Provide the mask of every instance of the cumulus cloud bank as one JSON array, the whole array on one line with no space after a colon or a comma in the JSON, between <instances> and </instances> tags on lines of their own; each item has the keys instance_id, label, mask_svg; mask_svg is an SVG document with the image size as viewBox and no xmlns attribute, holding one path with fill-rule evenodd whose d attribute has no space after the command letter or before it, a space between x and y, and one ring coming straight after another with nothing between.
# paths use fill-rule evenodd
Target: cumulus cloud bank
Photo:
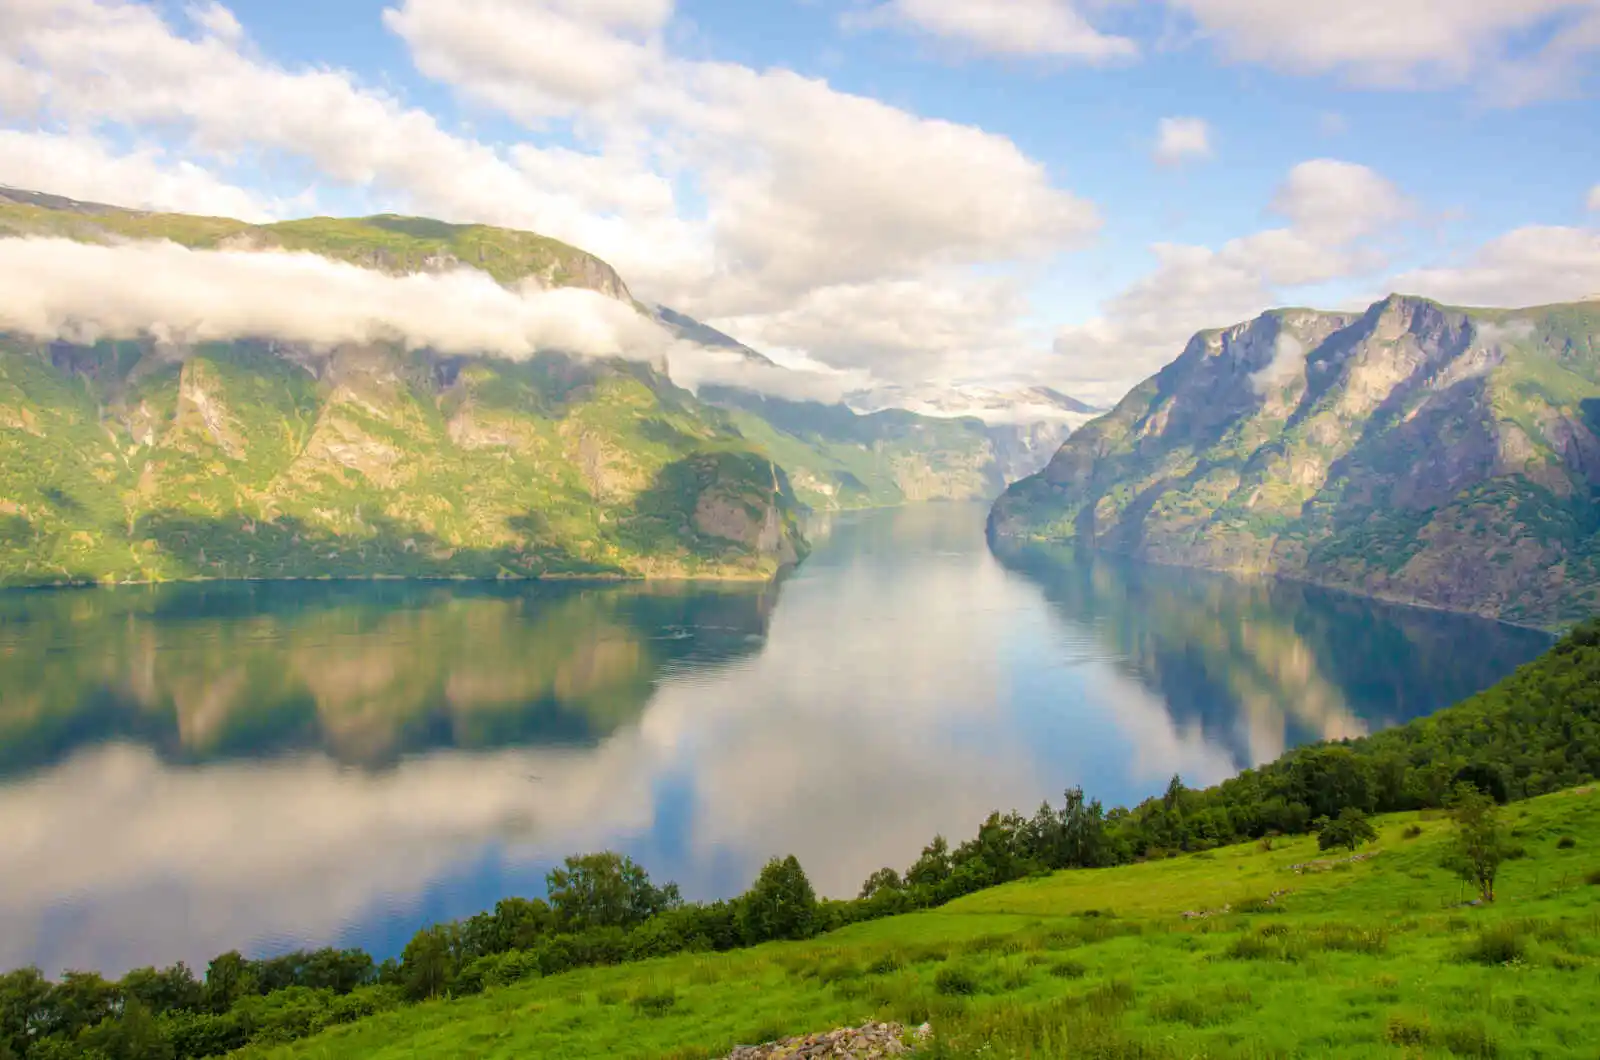
<instances>
[{"instance_id":1,"label":"cumulus cloud bank","mask_svg":"<svg viewBox=\"0 0 1600 1060\"><path fill-rule=\"evenodd\" d=\"M175 344L257 338L322 346L387 341L449 353L481 353L520 360L547 349L582 355L648 359L666 354L670 341L665 331L624 304L585 289L506 288L477 270L394 276L333 261L308 253L193 250L166 241L100 245L53 238L0 239L0 273L10 278L0 289L0 328L40 338L84 342L102 338L148 337Z\"/></svg>"}]
</instances>

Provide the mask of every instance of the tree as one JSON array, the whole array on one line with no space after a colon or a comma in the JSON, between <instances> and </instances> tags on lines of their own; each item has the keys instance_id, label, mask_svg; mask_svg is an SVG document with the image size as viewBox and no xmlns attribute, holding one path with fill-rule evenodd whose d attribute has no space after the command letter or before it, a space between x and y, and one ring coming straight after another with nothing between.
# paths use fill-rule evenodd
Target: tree
<instances>
[{"instance_id":1,"label":"tree","mask_svg":"<svg viewBox=\"0 0 1600 1060\"><path fill-rule=\"evenodd\" d=\"M1338 817L1330 821L1324 818L1318 837L1319 849L1326 851L1343 846L1353 853L1361 843L1374 841L1377 837L1376 831L1364 813L1358 808L1351 806L1341 811Z\"/></svg>"},{"instance_id":2,"label":"tree","mask_svg":"<svg viewBox=\"0 0 1600 1060\"><path fill-rule=\"evenodd\" d=\"M881 892L902 890L904 885L897 871L892 868L885 867L874 872L864 883L859 896L861 900L869 900Z\"/></svg>"},{"instance_id":3,"label":"tree","mask_svg":"<svg viewBox=\"0 0 1600 1060\"><path fill-rule=\"evenodd\" d=\"M774 858L765 865L751 889L740 901L741 925L745 938L753 944L778 939L798 939L808 937L814 930L817 912L817 901L814 891L797 859L791 855L783 859Z\"/></svg>"},{"instance_id":4,"label":"tree","mask_svg":"<svg viewBox=\"0 0 1600 1060\"><path fill-rule=\"evenodd\" d=\"M102 1055L112 1060L170 1060L174 1055L173 1045L166 1038L148 1008L135 998L126 1003L120 1016L107 1018L83 1033L79 1039L86 1052Z\"/></svg>"},{"instance_id":5,"label":"tree","mask_svg":"<svg viewBox=\"0 0 1600 1060\"><path fill-rule=\"evenodd\" d=\"M401 957L400 972L404 990L409 997L418 1000L440 996L447 990L455 969L450 936L444 927L438 925L420 930L406 946Z\"/></svg>"},{"instance_id":6,"label":"tree","mask_svg":"<svg viewBox=\"0 0 1600 1060\"><path fill-rule=\"evenodd\" d=\"M1446 859L1447 866L1464 880L1477 888L1483 901L1494 902L1494 885L1499 867L1508 855L1507 844L1500 825L1499 808L1491 795L1485 793L1472 784L1466 782L1457 785L1449 800L1449 809L1456 826L1454 841Z\"/></svg>"},{"instance_id":7,"label":"tree","mask_svg":"<svg viewBox=\"0 0 1600 1060\"><path fill-rule=\"evenodd\" d=\"M657 888L652 884L646 871L630 859L611 852L565 858L564 867L552 870L547 876L549 903L564 928L579 932L598 927L631 927L656 914L681 905L682 900L676 883Z\"/></svg>"},{"instance_id":8,"label":"tree","mask_svg":"<svg viewBox=\"0 0 1600 1060\"><path fill-rule=\"evenodd\" d=\"M941 835L936 835L930 844L924 847L918 860L906 873L905 880L908 885L932 888L949 878L953 869L951 856L947 840Z\"/></svg>"},{"instance_id":9,"label":"tree","mask_svg":"<svg viewBox=\"0 0 1600 1060\"><path fill-rule=\"evenodd\" d=\"M17 1056L26 1055L34 1038L41 1033L44 1015L43 1007L51 989L50 984L38 969L29 967L0 975L0 1044Z\"/></svg>"}]
</instances>

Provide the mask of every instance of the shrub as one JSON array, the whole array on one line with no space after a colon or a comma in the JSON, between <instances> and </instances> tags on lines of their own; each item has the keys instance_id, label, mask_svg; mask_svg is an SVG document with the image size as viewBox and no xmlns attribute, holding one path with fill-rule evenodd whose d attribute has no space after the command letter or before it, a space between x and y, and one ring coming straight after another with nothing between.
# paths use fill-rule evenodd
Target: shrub
<instances>
[{"instance_id":1,"label":"shrub","mask_svg":"<svg viewBox=\"0 0 1600 1060\"><path fill-rule=\"evenodd\" d=\"M1517 924L1503 923L1481 930L1477 937L1462 953L1463 960L1488 965L1500 965L1523 959L1527 949L1525 935Z\"/></svg>"},{"instance_id":2,"label":"shrub","mask_svg":"<svg viewBox=\"0 0 1600 1060\"><path fill-rule=\"evenodd\" d=\"M1412 824L1404 829L1402 833L1402 838L1408 840L1414 839L1419 837L1423 834L1423 830L1419 824Z\"/></svg>"},{"instance_id":3,"label":"shrub","mask_svg":"<svg viewBox=\"0 0 1600 1060\"><path fill-rule=\"evenodd\" d=\"M1492 1058L1498 1056L1498 1043L1481 1024L1475 1022L1448 1027L1441 1032L1440 1038L1445 1047L1454 1055L1463 1057Z\"/></svg>"},{"instance_id":4,"label":"shrub","mask_svg":"<svg viewBox=\"0 0 1600 1060\"><path fill-rule=\"evenodd\" d=\"M1402 1013L1391 1013L1386 1022L1384 1037L1390 1044L1404 1046L1426 1046L1432 1041L1432 1031L1426 1017Z\"/></svg>"},{"instance_id":5,"label":"shrub","mask_svg":"<svg viewBox=\"0 0 1600 1060\"><path fill-rule=\"evenodd\" d=\"M948 996L969 996L978 993L979 986L975 977L967 970L957 967L944 967L935 976L935 988L938 993Z\"/></svg>"},{"instance_id":6,"label":"shrub","mask_svg":"<svg viewBox=\"0 0 1600 1060\"><path fill-rule=\"evenodd\" d=\"M654 1017L662 1016L675 1006L677 1002L677 997L674 991L669 990L661 992L636 996L632 1003L634 1008L642 1015Z\"/></svg>"},{"instance_id":7,"label":"shrub","mask_svg":"<svg viewBox=\"0 0 1600 1060\"><path fill-rule=\"evenodd\" d=\"M1068 959L1055 962L1049 966L1049 974L1054 977L1065 979L1079 979L1087 975L1087 967L1078 961Z\"/></svg>"},{"instance_id":8,"label":"shrub","mask_svg":"<svg viewBox=\"0 0 1600 1060\"><path fill-rule=\"evenodd\" d=\"M902 968L903 964L901 957L897 952L890 952L882 955L872 962L867 969L868 974L877 976L890 974Z\"/></svg>"},{"instance_id":9,"label":"shrub","mask_svg":"<svg viewBox=\"0 0 1600 1060\"><path fill-rule=\"evenodd\" d=\"M1584 879L1588 885L1595 886L1600 886L1600 869L1589 870Z\"/></svg>"},{"instance_id":10,"label":"shrub","mask_svg":"<svg viewBox=\"0 0 1600 1060\"><path fill-rule=\"evenodd\" d=\"M1556 845L1557 849L1565 850L1574 848L1577 844L1576 839L1569 835L1567 836L1562 836L1558 841Z\"/></svg>"}]
</instances>

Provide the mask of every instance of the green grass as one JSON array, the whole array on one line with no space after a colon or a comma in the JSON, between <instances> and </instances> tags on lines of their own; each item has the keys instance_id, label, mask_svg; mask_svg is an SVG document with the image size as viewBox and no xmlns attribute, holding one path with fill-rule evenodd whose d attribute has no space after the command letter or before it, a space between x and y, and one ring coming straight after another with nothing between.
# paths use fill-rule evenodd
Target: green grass
<instances>
[{"instance_id":1,"label":"green grass","mask_svg":"<svg viewBox=\"0 0 1600 1060\"><path fill-rule=\"evenodd\" d=\"M429 1003L377 1015L292 1045L248 1048L237 1055L250 1060L422 1060L436 1058L720 1057L733 1046L878 1018L935 1025L935 1055L1152 1057L1425 1056L1590 1057L1600 1034L1600 1009L1593 1005L1600 968L1600 883L1600 793L1581 789L1514 805L1505 816L1529 855L1504 866L1494 906L1465 907L1462 885L1438 865L1450 825L1435 815L1397 814L1381 820L1370 860L1297 873L1293 865L1332 860L1308 838L1249 845L1121 868L1064 873L981 892L936 911L860 924L818 939L718 955L693 955L524 981L468 998ZM1259 897L1289 890L1266 911L1184 919L1184 911L1260 908Z\"/></svg>"}]
</instances>

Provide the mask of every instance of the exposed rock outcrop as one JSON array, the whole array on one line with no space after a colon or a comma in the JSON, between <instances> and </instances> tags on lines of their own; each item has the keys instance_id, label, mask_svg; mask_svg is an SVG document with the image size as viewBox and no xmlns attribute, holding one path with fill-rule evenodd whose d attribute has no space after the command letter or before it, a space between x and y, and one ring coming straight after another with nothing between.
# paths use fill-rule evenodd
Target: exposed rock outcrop
<instances>
[{"instance_id":1,"label":"exposed rock outcrop","mask_svg":"<svg viewBox=\"0 0 1600 1060\"><path fill-rule=\"evenodd\" d=\"M1177 359L1067 441L1042 473L1012 486L994 507L989 527L999 537L1064 541L1162 563L1296 577L1386 598L1553 625L1600 607L1600 495L1596 494L1600 392L1600 306L1589 304L1511 311L1459 309L1393 295L1360 314L1283 310L1231 328L1197 334Z\"/></svg>"}]
</instances>

